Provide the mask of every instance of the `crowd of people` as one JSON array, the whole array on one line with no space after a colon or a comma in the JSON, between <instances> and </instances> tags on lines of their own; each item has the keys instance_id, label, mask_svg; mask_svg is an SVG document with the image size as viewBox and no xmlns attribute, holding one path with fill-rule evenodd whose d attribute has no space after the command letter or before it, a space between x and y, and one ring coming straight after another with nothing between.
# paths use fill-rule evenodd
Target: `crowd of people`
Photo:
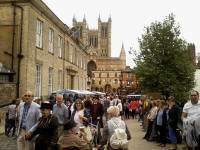
<instances>
[{"instance_id":1,"label":"crowd of people","mask_svg":"<svg viewBox=\"0 0 200 150\"><path fill-rule=\"evenodd\" d=\"M183 109L177 105L174 97L170 95L166 101L158 99L154 100L151 96L149 99L145 96L142 96L139 102L140 107L141 105L140 113L140 117L141 125L145 132L145 136L143 138L150 142L154 141L158 142L160 147L165 147L167 142L171 144L169 150L177 150L177 143L181 143L184 140L186 145L185 149L192 150L199 150L200 148L200 108L199 93L193 90L190 93L188 101L184 106ZM178 128L178 122L180 126ZM181 113L181 109L182 109L182 116Z\"/></svg>"},{"instance_id":2,"label":"crowd of people","mask_svg":"<svg viewBox=\"0 0 200 150\"><path fill-rule=\"evenodd\" d=\"M180 109L176 104L175 99L172 95L166 100L154 99L145 95L139 97L131 97L125 96L121 97L113 95L90 96L79 98L77 97L74 99L70 97L66 97L60 94L50 97L50 100L44 101L33 101L34 96L32 92L28 91L22 97L15 100L9 107L8 112L6 117L5 132L7 136L11 134L13 136L17 135L17 144L18 150L66 150L74 150L78 149L83 150L91 150L94 146L98 149L103 150L105 147L109 150L117 149L122 150L128 149L126 141L131 139L131 135L125 122L128 119L137 119L146 133L143 138L149 141L158 141L160 147L165 147L167 142L171 142L169 150L177 150L177 143L180 143L182 139L186 141L189 150L200 150L200 134L199 130L200 125L200 121L199 117L200 113L200 108L199 93L196 91L191 91L189 101L184 105L181 119L183 123L183 137L178 130L178 124ZM124 133L124 147L120 147L115 145L117 132ZM96 137L93 136L92 127L95 127Z\"/></svg>"},{"instance_id":3,"label":"crowd of people","mask_svg":"<svg viewBox=\"0 0 200 150\"><path fill-rule=\"evenodd\" d=\"M5 130L5 134L8 136L17 136L17 150L63 150L67 149L74 150L78 149L83 150L91 150L94 146L97 149L104 149L105 147L109 150L116 149L128 149L128 140L132 139L126 124L123 120L123 106L121 101L118 96L111 96L113 95L105 96L91 96L73 99L69 97L63 98L63 95L59 94L55 96L51 96L50 100L44 101L33 101L34 97L33 93L31 91L27 91L20 100L19 98L10 105L8 111L8 116L6 121ZM122 145L120 146L121 142L117 146L116 141L116 135L112 137L116 131L123 135L124 135ZM91 129L93 129L96 137L94 138L93 133ZM9 134L13 131L12 135Z\"/></svg>"}]
</instances>

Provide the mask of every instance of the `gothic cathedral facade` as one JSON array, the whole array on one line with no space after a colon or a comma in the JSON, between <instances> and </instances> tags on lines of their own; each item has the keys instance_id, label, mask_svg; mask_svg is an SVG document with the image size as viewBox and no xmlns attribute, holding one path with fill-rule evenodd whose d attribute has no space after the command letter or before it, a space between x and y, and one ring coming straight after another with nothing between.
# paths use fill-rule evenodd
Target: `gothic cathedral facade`
<instances>
[{"instance_id":1,"label":"gothic cathedral facade","mask_svg":"<svg viewBox=\"0 0 200 150\"><path fill-rule=\"evenodd\" d=\"M98 19L98 29L89 29L87 25L87 23L85 17L84 17L82 22L78 22L74 16L73 21L73 28L80 33L78 33L78 38L84 46L84 50L86 51L89 56L88 65L87 63L88 79L87 84L89 89L93 91L109 92L118 93L120 92L121 84L121 71L123 71L126 67L126 56L123 44L121 49L120 56L118 57L111 57L111 26L112 22L111 17L109 17L107 22L102 22L100 16Z\"/></svg>"}]
</instances>

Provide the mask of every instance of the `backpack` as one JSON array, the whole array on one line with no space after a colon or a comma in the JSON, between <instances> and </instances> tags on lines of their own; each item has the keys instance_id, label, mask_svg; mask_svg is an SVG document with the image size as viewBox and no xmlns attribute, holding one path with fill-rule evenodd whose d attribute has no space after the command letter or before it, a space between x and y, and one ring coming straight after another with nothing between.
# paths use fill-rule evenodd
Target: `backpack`
<instances>
[{"instance_id":1,"label":"backpack","mask_svg":"<svg viewBox=\"0 0 200 150\"><path fill-rule=\"evenodd\" d=\"M121 120L119 124L116 124L114 121L110 120L110 121L114 128L114 132L111 137L110 140L110 145L113 149L117 149L121 148L124 149L128 148L128 145L129 143L127 139L127 135L125 129L120 128L120 124L122 123Z\"/></svg>"}]
</instances>

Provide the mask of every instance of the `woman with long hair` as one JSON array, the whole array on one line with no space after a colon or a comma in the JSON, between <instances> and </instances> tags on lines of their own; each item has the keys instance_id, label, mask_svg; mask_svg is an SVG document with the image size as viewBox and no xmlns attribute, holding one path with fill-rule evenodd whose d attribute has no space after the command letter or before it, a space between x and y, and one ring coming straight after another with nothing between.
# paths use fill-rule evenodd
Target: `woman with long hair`
<instances>
[{"instance_id":1,"label":"woman with long hair","mask_svg":"<svg viewBox=\"0 0 200 150\"><path fill-rule=\"evenodd\" d=\"M71 115L71 120L73 120L77 125L77 134L80 130L81 125L82 126L86 126L87 127L90 121L90 115L88 111L84 108L84 106L83 102L79 99L77 99L74 104L74 110Z\"/></svg>"}]
</instances>

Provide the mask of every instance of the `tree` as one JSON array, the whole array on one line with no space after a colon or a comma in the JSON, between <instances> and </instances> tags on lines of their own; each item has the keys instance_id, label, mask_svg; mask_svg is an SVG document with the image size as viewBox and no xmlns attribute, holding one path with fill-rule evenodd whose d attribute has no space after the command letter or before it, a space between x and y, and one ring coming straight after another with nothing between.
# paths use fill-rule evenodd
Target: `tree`
<instances>
[{"instance_id":1,"label":"tree","mask_svg":"<svg viewBox=\"0 0 200 150\"><path fill-rule=\"evenodd\" d=\"M188 92L193 88L194 84L194 76L195 68L193 64L189 60L187 48L187 42L180 38L180 31L179 27L175 22L174 16L175 15L171 14L165 18L163 22L157 22L151 23L150 27L145 27L145 33L143 34L141 39L139 39L140 51L135 60L134 59L136 66L134 70L136 76L140 79L140 84L147 90L151 92L158 92L167 97L171 95L175 96L176 100L180 103L188 99Z\"/></svg>"}]
</instances>

